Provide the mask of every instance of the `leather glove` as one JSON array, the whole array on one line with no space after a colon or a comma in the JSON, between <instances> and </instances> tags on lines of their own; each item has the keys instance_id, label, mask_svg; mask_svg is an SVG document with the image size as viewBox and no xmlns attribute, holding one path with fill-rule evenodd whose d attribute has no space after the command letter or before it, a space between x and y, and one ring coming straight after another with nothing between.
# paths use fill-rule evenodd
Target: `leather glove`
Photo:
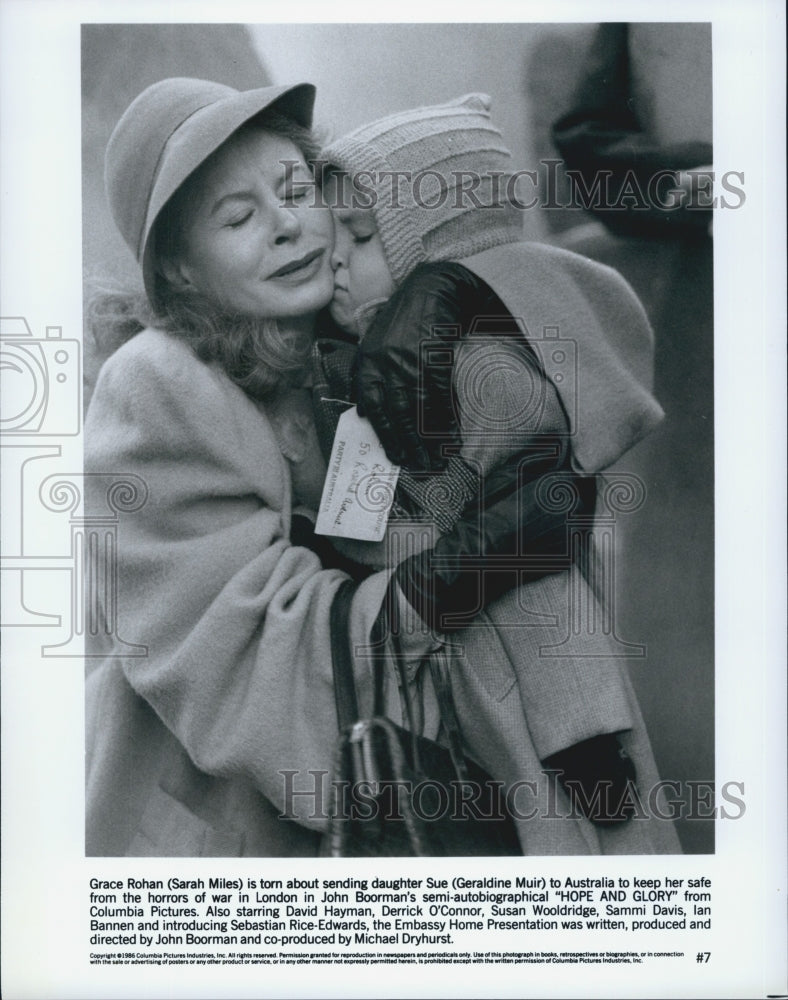
<instances>
[{"instance_id":1,"label":"leather glove","mask_svg":"<svg viewBox=\"0 0 788 1000\"><path fill-rule=\"evenodd\" d=\"M621 745L615 734L602 734L583 741L544 759L542 763L549 768L562 772L558 776L572 803L590 820L600 826L606 827L629 820L636 812L634 783L636 779L636 771L633 762Z\"/></svg>"},{"instance_id":2,"label":"leather glove","mask_svg":"<svg viewBox=\"0 0 788 1000\"><path fill-rule=\"evenodd\" d=\"M568 472L569 455L565 439L542 440L542 453L534 454L534 449L514 456L487 476L479 502L468 507L449 533L440 537L433 548L407 558L396 567L395 576L408 601L432 630L440 632L453 632L468 625L480 610L512 588L568 568L573 560L568 548L567 511L546 510L538 501L539 480L545 474L557 471ZM572 514L593 514L596 496L595 478L573 475L579 498Z\"/></svg>"},{"instance_id":3,"label":"leather glove","mask_svg":"<svg viewBox=\"0 0 788 1000\"><path fill-rule=\"evenodd\" d=\"M377 314L359 346L356 373L358 412L370 420L392 462L412 469L436 471L445 467L444 445L458 443L459 435L452 390L455 347L481 317L495 320L490 328L498 335L523 336L508 310L488 285L465 267L453 262L419 264Z\"/></svg>"}]
</instances>

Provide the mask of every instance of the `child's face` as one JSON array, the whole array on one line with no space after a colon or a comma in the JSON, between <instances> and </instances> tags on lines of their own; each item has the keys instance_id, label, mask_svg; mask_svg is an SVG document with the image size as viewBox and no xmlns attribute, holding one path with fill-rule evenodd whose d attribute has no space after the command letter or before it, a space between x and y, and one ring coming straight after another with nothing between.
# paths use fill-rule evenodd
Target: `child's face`
<instances>
[{"instance_id":1,"label":"child's face","mask_svg":"<svg viewBox=\"0 0 788 1000\"><path fill-rule=\"evenodd\" d=\"M372 209L345 207L338 195L336 181L330 178L325 187L325 193L332 210L335 226L335 248L331 260L334 271L334 293L330 308L331 316L346 331L362 336L368 327L377 306L388 299L395 289Z\"/></svg>"}]
</instances>

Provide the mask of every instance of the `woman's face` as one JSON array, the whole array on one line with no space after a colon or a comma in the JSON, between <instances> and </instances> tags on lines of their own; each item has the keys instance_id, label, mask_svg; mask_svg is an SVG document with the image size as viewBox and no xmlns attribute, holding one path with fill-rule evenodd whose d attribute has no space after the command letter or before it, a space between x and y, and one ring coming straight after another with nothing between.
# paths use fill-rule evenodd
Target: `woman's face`
<instances>
[{"instance_id":1,"label":"woman's face","mask_svg":"<svg viewBox=\"0 0 788 1000\"><path fill-rule=\"evenodd\" d=\"M330 209L315 205L313 178L297 146L287 138L255 128L243 130L226 142L205 164L182 212L183 224L177 260L162 265L166 276L176 287L190 288L212 299L228 311L265 318L293 318L312 314L327 304L333 295L333 273L330 260L333 247L333 227ZM288 181L282 161L296 162Z\"/></svg>"}]
</instances>

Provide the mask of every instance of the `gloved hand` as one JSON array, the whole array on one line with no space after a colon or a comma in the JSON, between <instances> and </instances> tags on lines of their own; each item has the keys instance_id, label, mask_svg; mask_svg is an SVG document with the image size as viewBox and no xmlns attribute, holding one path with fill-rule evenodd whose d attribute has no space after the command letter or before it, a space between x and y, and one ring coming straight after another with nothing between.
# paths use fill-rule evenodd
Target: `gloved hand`
<instances>
[{"instance_id":1,"label":"gloved hand","mask_svg":"<svg viewBox=\"0 0 788 1000\"><path fill-rule=\"evenodd\" d=\"M572 803L590 820L600 826L610 826L629 820L636 812L634 787L636 772L633 762L621 745L615 734L602 734L581 742L548 757L541 762L550 769L561 772L558 776Z\"/></svg>"},{"instance_id":2,"label":"gloved hand","mask_svg":"<svg viewBox=\"0 0 788 1000\"><path fill-rule=\"evenodd\" d=\"M377 314L359 346L356 381L359 414L369 418L391 461L411 469L435 471L445 467L444 445L457 443L459 436L452 389L455 349L479 317L494 318L493 328L496 334L523 337L507 308L487 284L462 265L452 262L420 264Z\"/></svg>"},{"instance_id":3,"label":"gloved hand","mask_svg":"<svg viewBox=\"0 0 788 1000\"><path fill-rule=\"evenodd\" d=\"M592 477L581 477L570 472L566 438L542 439L539 452L532 449L514 456L487 476L479 502L470 504L450 532L440 537L433 548L407 558L396 567L395 576L403 593L419 615L436 632L453 632L468 625L480 610L512 588L568 568L573 560L568 547L567 518L569 514L593 514L596 497L596 480ZM538 499L539 481L543 475L559 470L572 477L579 496L574 511L545 509Z\"/></svg>"}]
</instances>

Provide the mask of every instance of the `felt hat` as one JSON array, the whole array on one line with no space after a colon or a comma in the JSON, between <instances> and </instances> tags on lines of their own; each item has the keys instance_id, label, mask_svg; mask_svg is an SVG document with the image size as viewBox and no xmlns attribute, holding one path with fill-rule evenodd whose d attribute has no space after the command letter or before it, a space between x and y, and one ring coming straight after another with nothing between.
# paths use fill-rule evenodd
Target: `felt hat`
<instances>
[{"instance_id":1,"label":"felt hat","mask_svg":"<svg viewBox=\"0 0 788 1000\"><path fill-rule=\"evenodd\" d=\"M273 108L308 129L311 125L315 88L310 84L266 87L243 92L215 82L189 78L168 78L148 86L128 107L118 122L109 140L105 158L105 183L111 212L119 231L141 265L146 291L152 304L156 305L156 270L151 235L157 218L167 202L190 175L241 126L264 110Z\"/></svg>"},{"instance_id":2,"label":"felt hat","mask_svg":"<svg viewBox=\"0 0 788 1000\"><path fill-rule=\"evenodd\" d=\"M330 144L321 154L322 159L356 179L356 192L369 197L393 280L398 284L417 264L425 261L458 260L489 248L523 238L522 215L506 196L506 178L511 175L511 154L490 118L490 97L474 92L443 104L413 109L390 115L359 128Z\"/></svg>"}]
</instances>

